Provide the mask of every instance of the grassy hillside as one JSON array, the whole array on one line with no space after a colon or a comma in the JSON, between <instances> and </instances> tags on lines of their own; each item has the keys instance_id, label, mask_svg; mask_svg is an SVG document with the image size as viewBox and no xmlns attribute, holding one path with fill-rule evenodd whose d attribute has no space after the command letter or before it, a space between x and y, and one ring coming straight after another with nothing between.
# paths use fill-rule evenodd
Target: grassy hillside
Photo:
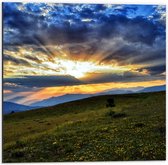
<instances>
[{"instance_id":1,"label":"grassy hillside","mask_svg":"<svg viewBox=\"0 0 168 165\"><path fill-rule=\"evenodd\" d=\"M3 123L3 162L45 162L68 161L91 161L134 160L165 160L165 92L158 92L156 93L132 94L127 95L105 96L100 96L81 100L41 109L7 115L4 116ZM107 98L113 98L116 106L111 108L106 108Z\"/></svg>"}]
</instances>

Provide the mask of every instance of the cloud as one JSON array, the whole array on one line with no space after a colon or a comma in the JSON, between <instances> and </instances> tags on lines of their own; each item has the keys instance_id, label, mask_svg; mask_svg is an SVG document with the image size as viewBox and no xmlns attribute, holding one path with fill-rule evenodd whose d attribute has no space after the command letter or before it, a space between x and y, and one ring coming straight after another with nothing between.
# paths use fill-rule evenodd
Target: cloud
<instances>
[{"instance_id":1,"label":"cloud","mask_svg":"<svg viewBox=\"0 0 168 165\"><path fill-rule=\"evenodd\" d=\"M116 82L141 82L145 81L160 80L164 80L165 78L165 76L163 75L151 76L150 74L146 74L139 72L135 72L127 71L122 74L117 74L107 73L103 74L105 73L95 73L91 74L93 73L88 74L88 76L82 80L84 81L91 84L101 83Z\"/></svg>"},{"instance_id":2,"label":"cloud","mask_svg":"<svg viewBox=\"0 0 168 165\"><path fill-rule=\"evenodd\" d=\"M84 24L81 23L77 25L78 24L74 25L71 26L69 22L64 22L64 26L63 27L59 27L54 25L50 25L47 29L45 33L46 33L47 37L50 44L60 44L76 42L74 43L83 42L84 42L89 34L89 27L88 27ZM45 41L47 39L40 34L39 33L39 37ZM44 31L40 32L43 33L43 32ZM58 37L55 37L56 36Z\"/></svg>"},{"instance_id":3,"label":"cloud","mask_svg":"<svg viewBox=\"0 0 168 165\"><path fill-rule=\"evenodd\" d=\"M117 4L115 8L114 6L114 11L123 15L127 15L129 13L134 13L135 15L135 13L138 9L139 8L135 5L136 6L130 6L124 5L126 6L122 5L124 6L117 6Z\"/></svg>"},{"instance_id":4,"label":"cloud","mask_svg":"<svg viewBox=\"0 0 168 165\"><path fill-rule=\"evenodd\" d=\"M41 63L41 60L37 59L39 58L34 56L28 55L23 56L27 59L28 59L32 61L34 61L38 63Z\"/></svg>"},{"instance_id":5,"label":"cloud","mask_svg":"<svg viewBox=\"0 0 168 165\"><path fill-rule=\"evenodd\" d=\"M6 54L4 54L3 59L5 61L9 61L17 65L31 66L31 64L27 61L26 60L17 58Z\"/></svg>"},{"instance_id":6,"label":"cloud","mask_svg":"<svg viewBox=\"0 0 168 165\"><path fill-rule=\"evenodd\" d=\"M46 53L50 56L54 56L53 52L47 49L47 45L51 45L60 44L64 45L69 44L74 44L69 49L69 55L81 54L94 54L97 50L102 51L98 48L102 47L101 45L104 40L109 40L110 43L112 40L116 40L116 38L122 38L123 42L123 47L121 44L121 50L117 51L122 54L124 50L124 43L127 42L134 44L138 44L152 46L155 42L158 37L165 39L165 27L158 22L150 20L139 13L139 16L133 17L133 15L137 15L137 13L133 13L143 9L143 8L151 10L152 6L143 6L134 5L136 6L124 5L114 5L108 9L105 5L93 5L81 4L77 5L69 4L56 4L49 5L45 4L33 4L29 3L24 5L22 3L22 7L24 6L24 10L18 10L20 3L4 3L3 7L4 9L4 30L6 30L6 34L4 38L4 45L22 45L26 44L31 45L36 45L40 46L44 48L42 51ZM155 11L156 15L161 13L164 14L164 10L158 7ZM125 48L126 53L131 51L139 54L137 50L129 48ZM50 10L47 16L43 16L42 13L46 10ZM91 19L91 22L82 22L81 19ZM127 16L130 15L131 18ZM130 12L131 14L127 14Z\"/></svg>"},{"instance_id":7,"label":"cloud","mask_svg":"<svg viewBox=\"0 0 168 165\"><path fill-rule=\"evenodd\" d=\"M107 38L122 37L124 40L135 43L138 42L150 45L152 45L155 40L156 37L160 35L159 27L151 21L143 17L139 17L141 16L132 19L128 18L124 15L111 15L108 17L103 15L101 18L102 24L99 31L100 38Z\"/></svg>"},{"instance_id":8,"label":"cloud","mask_svg":"<svg viewBox=\"0 0 168 165\"><path fill-rule=\"evenodd\" d=\"M164 65L160 65L156 66L152 66L150 67L151 66L139 69L139 71L141 71L145 69L152 75L160 75L165 72L166 68L166 66Z\"/></svg>"},{"instance_id":9,"label":"cloud","mask_svg":"<svg viewBox=\"0 0 168 165\"><path fill-rule=\"evenodd\" d=\"M128 18L126 13L128 12L136 11L138 6L124 6L122 9L117 7L111 8L116 11L111 13L113 14L108 13L107 8L103 5L68 5L66 4L61 6L57 5L55 6L56 12L54 9L46 5L44 9L44 4L39 5L35 4L26 4L25 10L18 10L17 3L14 4L14 8L10 3L4 3L4 15L5 21L4 25L12 29L16 30L12 35L13 40L13 44L32 44L36 42L32 37L36 37L47 44L57 44L87 42L90 38L94 38L99 40L105 38L112 38L118 36L122 37L126 40L130 42L139 42L151 45L154 41L157 36L160 35L160 27L155 23L154 25L153 21L143 17L144 16L140 16L133 18ZM40 15L45 9L45 8L49 8L51 14L46 16ZM93 20L89 23L80 21L83 19L89 19ZM15 38L14 35L21 36ZM50 20L47 20L49 16ZM58 13L57 11L62 11Z\"/></svg>"},{"instance_id":10,"label":"cloud","mask_svg":"<svg viewBox=\"0 0 168 165\"><path fill-rule=\"evenodd\" d=\"M26 69L21 71L23 74L32 74L42 68L42 71L50 68L41 64L42 58L57 65L59 64L55 61L59 58L71 60L87 61L88 60L96 63L97 64L109 65L114 63L121 66L137 64L143 66L141 70L146 69L153 75L158 74L165 69L165 56L166 52L165 39L165 25L160 22L165 13L165 6L149 5L111 5L79 4L55 4L33 3L28 3L24 4L20 3L3 3L4 31L4 49L17 54L18 50L17 47L27 46L27 51L31 52L32 56L24 52L23 54L18 54L18 58L5 54L3 59L19 65L32 66L28 73ZM54 49L55 45L61 45L62 49L58 51ZM85 19L91 21L81 21ZM21 55L25 58L20 58ZM31 47L31 51L28 47Z\"/></svg>"},{"instance_id":11,"label":"cloud","mask_svg":"<svg viewBox=\"0 0 168 165\"><path fill-rule=\"evenodd\" d=\"M159 22L164 26L166 26L166 6L164 5L159 5L155 7L155 11L152 16L153 18Z\"/></svg>"},{"instance_id":12,"label":"cloud","mask_svg":"<svg viewBox=\"0 0 168 165\"><path fill-rule=\"evenodd\" d=\"M14 84L25 87L36 87L40 88L43 87L60 86L64 86L77 85L82 84L80 83L82 82L77 79L71 76L67 75L63 76L26 76L19 78L5 78L4 81L5 85L7 83Z\"/></svg>"},{"instance_id":13,"label":"cloud","mask_svg":"<svg viewBox=\"0 0 168 165\"><path fill-rule=\"evenodd\" d=\"M20 92L25 91L37 90L36 89L36 88L29 87L21 85L17 82L11 80L13 79L11 77L9 82L8 80L7 82L7 79L4 79L3 82L3 89L6 91L12 91L12 93ZM6 93L7 95L9 94L7 93Z\"/></svg>"}]
</instances>

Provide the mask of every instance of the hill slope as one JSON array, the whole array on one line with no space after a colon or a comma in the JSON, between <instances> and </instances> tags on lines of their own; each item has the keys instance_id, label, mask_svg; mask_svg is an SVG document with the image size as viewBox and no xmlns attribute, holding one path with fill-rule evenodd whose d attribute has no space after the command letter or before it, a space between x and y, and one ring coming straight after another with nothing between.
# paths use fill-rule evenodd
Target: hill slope
<instances>
[{"instance_id":1,"label":"hill slope","mask_svg":"<svg viewBox=\"0 0 168 165\"><path fill-rule=\"evenodd\" d=\"M88 94L67 94L62 96L56 97L51 97L51 98L36 102L30 105L33 106L38 106L45 107L59 104L71 101L78 100L90 97L92 96Z\"/></svg>"},{"instance_id":2,"label":"hill slope","mask_svg":"<svg viewBox=\"0 0 168 165\"><path fill-rule=\"evenodd\" d=\"M155 92L162 91L166 91L166 85L162 85L160 86L156 86L148 87L138 91L139 93L146 92Z\"/></svg>"},{"instance_id":3,"label":"hill slope","mask_svg":"<svg viewBox=\"0 0 168 165\"><path fill-rule=\"evenodd\" d=\"M34 109L38 107L35 107L27 106L23 105L10 102L3 102L3 114L8 114L12 112L12 111L14 112L18 112Z\"/></svg>"},{"instance_id":4,"label":"hill slope","mask_svg":"<svg viewBox=\"0 0 168 165\"><path fill-rule=\"evenodd\" d=\"M3 141L3 162L47 162L70 161L89 161L132 160L165 160L165 92L157 92L155 93L129 94L123 95L117 95L99 96L71 102L49 107L12 114L4 116ZM107 101L110 97L114 99L115 107L106 107Z\"/></svg>"}]
</instances>

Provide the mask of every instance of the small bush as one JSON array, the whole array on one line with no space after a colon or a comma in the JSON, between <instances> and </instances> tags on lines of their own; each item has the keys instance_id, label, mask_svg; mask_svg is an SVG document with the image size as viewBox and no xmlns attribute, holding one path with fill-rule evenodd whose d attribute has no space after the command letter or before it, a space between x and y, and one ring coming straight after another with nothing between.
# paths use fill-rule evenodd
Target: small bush
<instances>
[{"instance_id":1,"label":"small bush","mask_svg":"<svg viewBox=\"0 0 168 165\"><path fill-rule=\"evenodd\" d=\"M166 134L166 128L164 127L159 127L158 129L157 127L157 132L159 132L161 134Z\"/></svg>"},{"instance_id":2,"label":"small bush","mask_svg":"<svg viewBox=\"0 0 168 165\"><path fill-rule=\"evenodd\" d=\"M139 127L140 128L145 126L146 125L142 123L139 123L135 124L135 127Z\"/></svg>"},{"instance_id":3,"label":"small bush","mask_svg":"<svg viewBox=\"0 0 168 165\"><path fill-rule=\"evenodd\" d=\"M66 153L70 153L74 150L74 146L70 144L69 144L65 146L65 151Z\"/></svg>"},{"instance_id":4,"label":"small bush","mask_svg":"<svg viewBox=\"0 0 168 165\"><path fill-rule=\"evenodd\" d=\"M108 100L107 98L107 102L106 106L107 108L110 107L115 107L114 100L113 98L109 98Z\"/></svg>"},{"instance_id":5,"label":"small bush","mask_svg":"<svg viewBox=\"0 0 168 165\"><path fill-rule=\"evenodd\" d=\"M11 153L12 157L19 158L19 157L23 157L24 156L24 152L22 150L16 149L18 150L15 150Z\"/></svg>"},{"instance_id":6,"label":"small bush","mask_svg":"<svg viewBox=\"0 0 168 165\"><path fill-rule=\"evenodd\" d=\"M111 110L110 111L106 113L106 115L111 117L112 118L122 118L128 116L124 113L117 113Z\"/></svg>"},{"instance_id":7,"label":"small bush","mask_svg":"<svg viewBox=\"0 0 168 165\"><path fill-rule=\"evenodd\" d=\"M117 113L113 115L113 118L123 118L127 116L125 113Z\"/></svg>"},{"instance_id":8,"label":"small bush","mask_svg":"<svg viewBox=\"0 0 168 165\"><path fill-rule=\"evenodd\" d=\"M25 143L21 141L17 140L16 142L16 146L19 147L24 147L25 145Z\"/></svg>"},{"instance_id":9,"label":"small bush","mask_svg":"<svg viewBox=\"0 0 168 165\"><path fill-rule=\"evenodd\" d=\"M114 117L112 116L116 113L115 112L111 110L107 112L106 115L109 116Z\"/></svg>"},{"instance_id":10,"label":"small bush","mask_svg":"<svg viewBox=\"0 0 168 165\"><path fill-rule=\"evenodd\" d=\"M38 121L38 123L44 123L44 121Z\"/></svg>"},{"instance_id":11,"label":"small bush","mask_svg":"<svg viewBox=\"0 0 168 165\"><path fill-rule=\"evenodd\" d=\"M32 129L32 127L28 127L27 129Z\"/></svg>"}]
</instances>

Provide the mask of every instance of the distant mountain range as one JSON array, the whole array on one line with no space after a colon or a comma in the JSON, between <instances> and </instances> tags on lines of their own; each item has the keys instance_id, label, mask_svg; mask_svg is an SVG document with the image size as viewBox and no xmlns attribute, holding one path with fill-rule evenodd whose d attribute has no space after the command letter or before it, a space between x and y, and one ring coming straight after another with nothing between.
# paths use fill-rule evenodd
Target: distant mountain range
<instances>
[{"instance_id":1,"label":"distant mountain range","mask_svg":"<svg viewBox=\"0 0 168 165\"><path fill-rule=\"evenodd\" d=\"M115 89L102 92L95 94L68 94L56 97L52 97L47 99L36 102L30 105L31 106L36 106L45 107L59 104L72 101L78 100L90 97L101 95L119 94L123 94L138 93L149 92L162 91L166 90L166 86L164 85L160 86L156 86L144 88L140 87L136 88L131 88L119 89Z\"/></svg>"},{"instance_id":2,"label":"distant mountain range","mask_svg":"<svg viewBox=\"0 0 168 165\"><path fill-rule=\"evenodd\" d=\"M68 94L56 97L53 97L39 101L34 103L29 106L18 104L10 102L3 102L3 114L8 114L12 112L12 111L17 112L23 111L30 110L42 107L46 107L55 105L67 102L78 100L95 96L102 95L120 94L140 93L148 92L152 92L165 91L166 89L166 85L162 85L160 86L155 86L143 88L141 87L135 89L135 88L116 89L111 90L107 90L103 92L95 94Z\"/></svg>"},{"instance_id":3,"label":"distant mountain range","mask_svg":"<svg viewBox=\"0 0 168 165\"><path fill-rule=\"evenodd\" d=\"M158 86L148 87L138 91L138 93L149 92L155 92L162 91L166 91L166 85L160 85L162 86Z\"/></svg>"},{"instance_id":4,"label":"distant mountain range","mask_svg":"<svg viewBox=\"0 0 168 165\"><path fill-rule=\"evenodd\" d=\"M104 95L111 94L122 94L137 93L152 92L166 91L166 85L162 85L160 86L155 86L149 87L143 88L145 87L132 88L118 89L111 90L99 93L102 94L106 94Z\"/></svg>"},{"instance_id":5,"label":"distant mountain range","mask_svg":"<svg viewBox=\"0 0 168 165\"><path fill-rule=\"evenodd\" d=\"M25 111L34 109L38 108L36 107L27 106L15 103L9 102L3 102L3 114L9 114L13 112L15 112L13 113L17 112Z\"/></svg>"},{"instance_id":6,"label":"distant mountain range","mask_svg":"<svg viewBox=\"0 0 168 165\"><path fill-rule=\"evenodd\" d=\"M116 90L111 90L99 93L99 95L105 95L118 94L124 94L135 93L131 90L121 89L114 89Z\"/></svg>"},{"instance_id":7,"label":"distant mountain range","mask_svg":"<svg viewBox=\"0 0 168 165\"><path fill-rule=\"evenodd\" d=\"M48 99L45 99L41 101L36 102L30 105L31 106L36 106L45 107L59 104L72 101L83 99L86 98L91 97L94 95L84 94L67 94L65 95L64 95L56 97L52 97Z\"/></svg>"}]
</instances>

